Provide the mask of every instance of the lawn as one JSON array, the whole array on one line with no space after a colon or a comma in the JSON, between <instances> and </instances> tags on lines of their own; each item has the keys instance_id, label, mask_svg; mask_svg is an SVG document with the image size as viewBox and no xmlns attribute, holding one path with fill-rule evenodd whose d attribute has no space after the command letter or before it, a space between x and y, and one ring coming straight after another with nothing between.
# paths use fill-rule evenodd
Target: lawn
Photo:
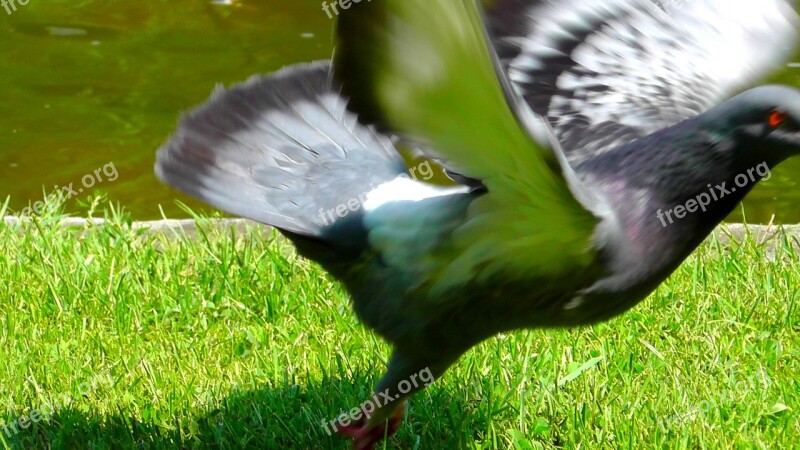
<instances>
[{"instance_id":1,"label":"lawn","mask_svg":"<svg viewBox=\"0 0 800 450\"><path fill-rule=\"evenodd\" d=\"M322 424L364 401L381 373L389 348L355 320L346 293L314 264L296 257L290 246L275 233L253 225L242 232L201 219L197 233L132 227L129 219L112 206L101 206L90 213L108 218L106 224L63 227L58 211L50 211L28 223L0 225L0 448L277 449L348 449L349 442L328 434ZM711 239L650 297L634 309L610 322L580 329L523 331L494 338L473 349L439 381L412 399L400 432L385 445L386 449L695 448L793 448L800 440L800 312L800 262L788 236L780 235L768 247L749 239L729 245Z\"/></svg>"}]
</instances>

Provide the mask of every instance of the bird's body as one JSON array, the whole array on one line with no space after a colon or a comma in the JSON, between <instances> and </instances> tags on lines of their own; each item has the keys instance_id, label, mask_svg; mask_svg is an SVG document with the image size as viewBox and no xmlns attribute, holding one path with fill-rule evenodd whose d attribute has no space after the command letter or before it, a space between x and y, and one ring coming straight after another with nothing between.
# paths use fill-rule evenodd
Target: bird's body
<instances>
[{"instance_id":1,"label":"bird's body","mask_svg":"<svg viewBox=\"0 0 800 450\"><path fill-rule=\"evenodd\" d=\"M156 172L162 180L227 211L273 225L294 242L300 254L318 262L347 287L359 318L394 346L393 357L375 392L392 392L394 401L380 407L362 427L346 429L363 449L375 444L385 420L397 417L399 404L416 390L397 392L398 384L427 368L437 378L470 347L500 332L523 328L576 326L606 320L636 305L668 277L770 169L800 149L800 92L789 87L767 86L749 90L716 106L720 97L753 81L788 53L785 48L771 50L721 70L696 58L719 55L723 45L701 46L709 39L727 36L738 50L749 51L764 28L779 34L778 44L785 46L796 37L797 14L782 0L767 1L757 24L722 12L726 1L698 0L681 12L670 12L651 0L583 1L572 12L551 2L502 0L488 18L489 36L474 0L376 1L356 6L339 18L339 41L333 65L323 62L295 66L215 94L208 104L187 116L172 139L159 151ZM460 182L453 188L413 180L394 146L393 135L415 142ZM663 63L659 45L689 62L669 80L646 71L652 57ZM614 83L620 62L632 63L640 83L627 86ZM603 67L603 41L609 63ZM714 23L715 13L729 22ZM720 83L702 91L702 83ZM642 92L656 92L644 102Z\"/></svg>"},{"instance_id":2,"label":"bird's body","mask_svg":"<svg viewBox=\"0 0 800 450\"><path fill-rule=\"evenodd\" d=\"M367 253L343 272L330 268L347 286L361 320L394 344L424 349L424 342L438 341L446 349L447 336L455 336L454 330L468 330L473 340L467 348L488 336L519 328L579 326L606 320L633 307L659 285L742 200L765 174L753 170L762 164L772 168L783 159L765 153L754 159L743 159L731 152L727 141L715 142L697 118L615 148L575 166L577 174L589 188L602 192L615 212L597 226L597 261L582 274L571 273L562 279L525 277L467 281L455 290L431 294L429 278L436 278L435 268L444 266L461 251L450 237L465 221L471 203L486 193L480 189L423 187L424 183L402 176L366 193L362 220L366 225L365 234L386 235L392 248L379 253ZM708 192L712 201L696 214L658 220L658 210L666 211ZM444 261L431 261L421 274L402 270L437 256ZM735 177L741 174L749 175L748 182L737 188ZM763 87L749 94L756 94L785 89L778 87ZM698 167L714 168L714 173L698 171ZM557 286L553 293L546 292L548 283ZM605 233L603 229L619 229L620 233ZM319 256L309 251L308 256L319 261ZM397 258L387 265L383 258ZM763 93L775 97L781 92Z\"/></svg>"}]
</instances>

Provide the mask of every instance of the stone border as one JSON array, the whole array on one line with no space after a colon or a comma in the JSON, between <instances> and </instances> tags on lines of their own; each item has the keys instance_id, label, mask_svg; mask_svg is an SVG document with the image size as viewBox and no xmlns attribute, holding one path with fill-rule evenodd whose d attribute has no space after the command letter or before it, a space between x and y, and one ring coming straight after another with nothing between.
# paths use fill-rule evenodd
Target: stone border
<instances>
[{"instance_id":1,"label":"stone border","mask_svg":"<svg viewBox=\"0 0 800 450\"><path fill-rule=\"evenodd\" d=\"M730 243L731 237L737 240L743 239L749 231L758 243L767 243L775 239L779 234L781 227L792 240L795 247L800 249L800 224L794 225L755 225L733 224L722 224L715 229L714 234L724 244ZM144 221L136 221L131 224L133 229L147 229L149 233L171 231L185 234L189 236L196 236L197 225L195 219L166 219L168 220ZM249 228L262 228L265 233L269 233L273 227L245 219L203 219L219 228L231 228L238 233L243 233ZM104 219L66 218L61 221L61 225L65 227L83 228L90 224L95 226L102 225L107 221ZM15 225L30 222L30 217L4 216L5 225Z\"/></svg>"},{"instance_id":2,"label":"stone border","mask_svg":"<svg viewBox=\"0 0 800 450\"><path fill-rule=\"evenodd\" d=\"M800 249L800 225L756 225L734 224L721 224L714 230L714 234L722 243L726 244L730 242L731 236L737 240L742 240L749 232L757 243L768 243L779 236L782 228L786 235L790 238L795 248Z\"/></svg>"},{"instance_id":3,"label":"stone border","mask_svg":"<svg viewBox=\"0 0 800 450\"><path fill-rule=\"evenodd\" d=\"M134 221L131 228L135 230L146 229L146 234L157 233L166 234L170 232L174 234L184 234L190 237L196 236L197 224L195 219L165 219L167 220L144 221ZM226 228L233 228L236 233L242 234L249 228L262 228L264 233L270 233L273 227L245 219L203 219L219 229ZM90 219L74 217L70 217L61 220L60 224L65 228L83 229L89 226L103 226L107 221L101 218ZM18 225L32 222L30 217L4 216L5 225Z\"/></svg>"}]
</instances>

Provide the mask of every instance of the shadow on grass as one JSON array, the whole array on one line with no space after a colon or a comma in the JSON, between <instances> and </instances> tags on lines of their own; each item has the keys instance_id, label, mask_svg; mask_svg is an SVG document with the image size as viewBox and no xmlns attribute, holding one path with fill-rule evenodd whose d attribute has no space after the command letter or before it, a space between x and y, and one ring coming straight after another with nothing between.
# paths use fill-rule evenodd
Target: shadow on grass
<instances>
[{"instance_id":1,"label":"shadow on grass","mask_svg":"<svg viewBox=\"0 0 800 450\"><path fill-rule=\"evenodd\" d=\"M185 412L191 405L172 405L178 411L168 416L143 406L135 419L124 410L112 415L95 414L70 407L59 410L49 420L31 424L15 434L10 426L7 432L1 428L0 448L21 449L66 449L83 448L98 449L113 448L150 450L167 449L351 449L350 441L334 434L329 436L321 422L335 418L344 410L360 404L351 393L357 385L341 380L332 380L312 386L290 385L279 388L236 392L215 403L217 407L209 411ZM473 439L472 430L485 429L486 424L469 414L468 407L448 394L445 389L433 386L412 398L403 426L387 445L386 449L443 448L460 448ZM6 424L19 418L4 417ZM365 380L364 389L372 382Z\"/></svg>"}]
</instances>

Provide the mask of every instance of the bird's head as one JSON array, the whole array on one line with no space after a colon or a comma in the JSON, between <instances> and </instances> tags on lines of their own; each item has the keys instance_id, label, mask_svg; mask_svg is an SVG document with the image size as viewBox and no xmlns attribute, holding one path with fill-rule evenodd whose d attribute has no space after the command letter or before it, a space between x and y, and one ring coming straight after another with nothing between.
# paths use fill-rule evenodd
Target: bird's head
<instances>
[{"instance_id":1,"label":"bird's head","mask_svg":"<svg viewBox=\"0 0 800 450\"><path fill-rule=\"evenodd\" d=\"M779 85L765 85L748 90L732 98L706 113L704 119L712 134L722 141L728 141L736 154L736 159L744 162L765 161L771 166L779 163L789 157L800 154L800 90L791 87Z\"/></svg>"}]
</instances>

